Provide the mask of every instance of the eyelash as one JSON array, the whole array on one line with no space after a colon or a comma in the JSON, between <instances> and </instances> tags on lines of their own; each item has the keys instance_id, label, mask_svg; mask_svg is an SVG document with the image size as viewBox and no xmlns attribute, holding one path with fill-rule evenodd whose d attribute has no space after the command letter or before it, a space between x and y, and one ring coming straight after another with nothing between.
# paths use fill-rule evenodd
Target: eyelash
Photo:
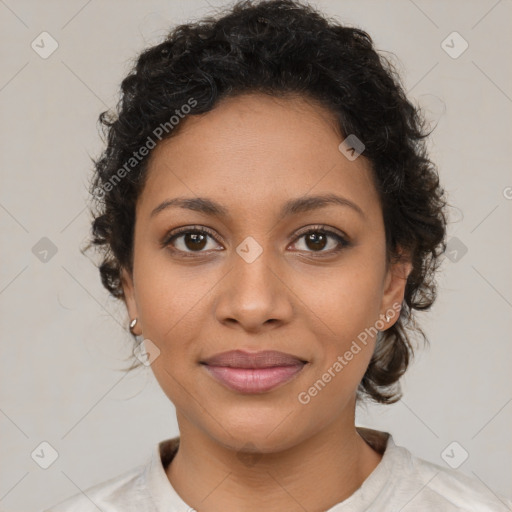
<instances>
[{"instance_id":1,"label":"eyelash","mask_svg":"<svg viewBox=\"0 0 512 512\"><path fill-rule=\"evenodd\" d=\"M347 239L339 234L321 225L317 225L310 228L303 232L299 233L292 243L296 243L300 239L312 233L321 233L333 237L339 244L337 248L329 251L306 251L316 255L321 258L323 254L331 256L338 253L343 249L351 245ZM193 233L205 234L209 235L218 243L219 243L214 232L208 228L201 226L191 226L187 227L179 228L168 233L164 238L162 245L164 248L170 246L173 241L184 234ZM209 251L183 251L175 248L171 248L172 251L180 253L185 257L197 257Z\"/></svg>"}]
</instances>

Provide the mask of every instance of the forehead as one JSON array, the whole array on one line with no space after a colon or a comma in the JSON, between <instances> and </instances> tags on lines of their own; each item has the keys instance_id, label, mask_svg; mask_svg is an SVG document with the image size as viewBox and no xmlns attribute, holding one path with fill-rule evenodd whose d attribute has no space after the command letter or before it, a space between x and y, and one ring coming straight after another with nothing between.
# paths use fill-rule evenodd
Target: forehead
<instances>
[{"instance_id":1,"label":"forehead","mask_svg":"<svg viewBox=\"0 0 512 512\"><path fill-rule=\"evenodd\" d=\"M366 210L379 200L373 182L370 163L362 156L350 162L337 148L343 139L333 114L313 101L300 97L278 98L257 94L248 94L224 100L211 111L197 116L191 116L181 121L182 125L176 135L159 143L151 155L148 165L148 178L137 208L146 216L160 202L173 197L207 196L216 198L218 202L237 208L268 208L269 204L281 203L291 198L312 194L339 193L359 204Z\"/></svg>"}]
</instances>

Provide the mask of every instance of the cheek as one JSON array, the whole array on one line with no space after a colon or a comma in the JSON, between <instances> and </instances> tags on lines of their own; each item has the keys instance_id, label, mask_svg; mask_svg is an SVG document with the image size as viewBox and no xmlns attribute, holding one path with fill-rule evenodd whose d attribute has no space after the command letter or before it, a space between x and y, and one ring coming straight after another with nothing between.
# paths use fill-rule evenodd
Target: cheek
<instances>
[{"instance_id":1,"label":"cheek","mask_svg":"<svg viewBox=\"0 0 512 512\"><path fill-rule=\"evenodd\" d=\"M379 265L366 262L359 255L354 253L353 257L347 258L340 266L319 271L301 276L297 281L294 291L298 295L305 306L304 311L312 320L317 317L330 337L340 341L335 344L340 351L345 344L357 336L361 332L373 325L378 318L380 311L382 274Z\"/></svg>"},{"instance_id":2,"label":"cheek","mask_svg":"<svg viewBox=\"0 0 512 512\"><path fill-rule=\"evenodd\" d=\"M343 265L336 269L332 268L307 279L300 279L301 287L297 294L303 298L304 305L303 314L308 330L316 333L318 349L315 353L315 363L312 369L311 390L303 389L312 400L321 403L331 402L340 404L343 400L354 393L367 368L372 356L378 331L375 325L380 313L380 284L382 279L381 270L378 264L371 265L359 255L347 259Z\"/></svg>"},{"instance_id":3,"label":"cheek","mask_svg":"<svg viewBox=\"0 0 512 512\"><path fill-rule=\"evenodd\" d=\"M205 299L212 287L213 273L207 269L192 265L188 266L174 263L165 249L141 249L135 259L136 263L134 271L137 284L137 305L144 330L144 336L149 338L154 337L157 342L167 348L168 341L177 337L182 338L180 333L187 332L192 334L197 327L197 316L201 308L201 301Z\"/></svg>"}]
</instances>

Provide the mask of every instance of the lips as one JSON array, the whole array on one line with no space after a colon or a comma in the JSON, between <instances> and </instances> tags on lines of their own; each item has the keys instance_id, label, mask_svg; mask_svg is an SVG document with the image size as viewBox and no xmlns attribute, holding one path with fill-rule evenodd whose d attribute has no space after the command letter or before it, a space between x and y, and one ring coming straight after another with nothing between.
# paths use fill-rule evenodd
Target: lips
<instances>
[{"instance_id":1,"label":"lips","mask_svg":"<svg viewBox=\"0 0 512 512\"><path fill-rule=\"evenodd\" d=\"M202 363L212 366L219 366L237 368L267 368L283 366L294 366L300 363L306 362L295 356L281 352L275 351L264 351L253 353L246 352L239 350L224 352L207 359Z\"/></svg>"},{"instance_id":2,"label":"lips","mask_svg":"<svg viewBox=\"0 0 512 512\"><path fill-rule=\"evenodd\" d=\"M218 354L201 362L210 376L228 388L243 393L260 393L269 391L289 381L302 370L307 362L296 356L276 351L264 351L253 353L236 350Z\"/></svg>"}]
</instances>

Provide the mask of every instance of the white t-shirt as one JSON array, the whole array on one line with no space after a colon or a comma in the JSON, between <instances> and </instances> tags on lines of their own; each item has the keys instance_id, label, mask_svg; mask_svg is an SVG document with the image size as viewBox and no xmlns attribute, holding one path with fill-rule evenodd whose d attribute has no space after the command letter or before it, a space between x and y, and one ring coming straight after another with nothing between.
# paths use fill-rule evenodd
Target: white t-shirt
<instances>
[{"instance_id":1,"label":"white t-shirt","mask_svg":"<svg viewBox=\"0 0 512 512\"><path fill-rule=\"evenodd\" d=\"M414 456L408 449L396 445L389 433L356 426L360 435L383 456L380 462L359 488L348 498L330 508L327 512L461 512L512 512L512 500L497 495L479 480L447 467L440 466ZM43 512L146 512L194 512L193 508L186 504L174 489L166 475L165 469L176 453L179 443L179 436L161 442L156 445L146 463L109 480L99 483Z\"/></svg>"}]
</instances>

